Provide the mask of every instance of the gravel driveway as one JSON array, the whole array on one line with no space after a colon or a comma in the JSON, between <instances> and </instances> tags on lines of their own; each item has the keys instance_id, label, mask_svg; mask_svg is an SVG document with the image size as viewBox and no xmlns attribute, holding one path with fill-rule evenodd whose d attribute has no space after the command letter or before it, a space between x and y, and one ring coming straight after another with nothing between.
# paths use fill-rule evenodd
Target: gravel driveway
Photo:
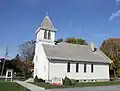
<instances>
[{"instance_id":1,"label":"gravel driveway","mask_svg":"<svg viewBox=\"0 0 120 91\"><path fill-rule=\"evenodd\" d=\"M52 89L48 91L120 91L120 85L115 85L113 86L106 86L92 87L88 87L76 88L72 88L58 89Z\"/></svg>"}]
</instances>

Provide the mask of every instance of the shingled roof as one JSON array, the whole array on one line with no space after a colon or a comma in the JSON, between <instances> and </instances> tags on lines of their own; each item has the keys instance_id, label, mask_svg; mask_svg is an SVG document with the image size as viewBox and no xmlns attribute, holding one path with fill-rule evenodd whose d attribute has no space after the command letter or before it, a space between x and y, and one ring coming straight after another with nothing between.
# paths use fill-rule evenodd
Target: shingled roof
<instances>
[{"instance_id":1,"label":"shingled roof","mask_svg":"<svg viewBox=\"0 0 120 91\"><path fill-rule=\"evenodd\" d=\"M46 55L48 58L49 59L65 60L79 61L86 62L97 62L106 63L110 63L111 61L107 56L98 49L94 52L92 52L89 46L85 45L72 44L68 43L60 42L62 43L60 43L56 45L52 45L42 44L45 51Z\"/></svg>"},{"instance_id":2,"label":"shingled roof","mask_svg":"<svg viewBox=\"0 0 120 91\"><path fill-rule=\"evenodd\" d=\"M56 29L52 23L49 17L50 16L46 16L42 22L40 26L40 28L46 29L54 31L56 31Z\"/></svg>"}]
</instances>

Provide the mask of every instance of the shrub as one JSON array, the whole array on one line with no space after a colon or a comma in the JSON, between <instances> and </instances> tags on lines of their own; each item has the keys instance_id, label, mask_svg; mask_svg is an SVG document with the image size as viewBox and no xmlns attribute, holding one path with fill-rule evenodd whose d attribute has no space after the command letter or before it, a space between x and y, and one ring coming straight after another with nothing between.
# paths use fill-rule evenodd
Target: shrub
<instances>
[{"instance_id":1,"label":"shrub","mask_svg":"<svg viewBox=\"0 0 120 91\"><path fill-rule=\"evenodd\" d=\"M63 85L67 85L65 86L70 85L71 85L71 80L67 77L66 76L63 80Z\"/></svg>"},{"instance_id":2,"label":"shrub","mask_svg":"<svg viewBox=\"0 0 120 91\"><path fill-rule=\"evenodd\" d=\"M74 85L78 82L77 81L73 79L71 79L71 84Z\"/></svg>"},{"instance_id":3,"label":"shrub","mask_svg":"<svg viewBox=\"0 0 120 91\"><path fill-rule=\"evenodd\" d=\"M38 82L38 80L39 80L37 76L35 76L34 82Z\"/></svg>"},{"instance_id":4,"label":"shrub","mask_svg":"<svg viewBox=\"0 0 120 91\"><path fill-rule=\"evenodd\" d=\"M45 80L44 80L40 78L40 79L36 76L34 80L34 82L45 82Z\"/></svg>"}]
</instances>

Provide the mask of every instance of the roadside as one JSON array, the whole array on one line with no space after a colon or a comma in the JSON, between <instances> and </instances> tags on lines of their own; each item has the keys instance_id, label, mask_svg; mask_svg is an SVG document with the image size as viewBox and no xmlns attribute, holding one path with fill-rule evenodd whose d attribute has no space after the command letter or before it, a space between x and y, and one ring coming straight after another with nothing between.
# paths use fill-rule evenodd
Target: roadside
<instances>
[{"instance_id":1,"label":"roadside","mask_svg":"<svg viewBox=\"0 0 120 91\"><path fill-rule=\"evenodd\" d=\"M120 85L115 85L113 86L104 86L90 87L85 87L79 88L81 87L75 88L66 88L62 89L64 88L60 89L50 89L50 91L120 91Z\"/></svg>"},{"instance_id":2,"label":"roadside","mask_svg":"<svg viewBox=\"0 0 120 91\"><path fill-rule=\"evenodd\" d=\"M42 87L46 89L50 89L63 88L74 88L78 87L76 88L81 87L94 87L105 86L118 85L120 86L120 81L110 81L106 82L92 82L82 83L78 83L71 85L66 85L56 86L51 84L40 82L29 82L32 84L36 85L40 87Z\"/></svg>"}]
</instances>

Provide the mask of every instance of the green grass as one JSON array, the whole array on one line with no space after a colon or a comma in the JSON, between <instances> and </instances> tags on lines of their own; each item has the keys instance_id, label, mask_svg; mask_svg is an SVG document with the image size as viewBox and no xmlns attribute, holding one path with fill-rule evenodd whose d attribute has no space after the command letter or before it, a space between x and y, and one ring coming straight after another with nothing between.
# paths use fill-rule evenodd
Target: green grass
<instances>
[{"instance_id":1,"label":"green grass","mask_svg":"<svg viewBox=\"0 0 120 91\"><path fill-rule=\"evenodd\" d=\"M18 84L14 82L10 82L0 81L0 91L31 91Z\"/></svg>"},{"instance_id":2,"label":"green grass","mask_svg":"<svg viewBox=\"0 0 120 91\"><path fill-rule=\"evenodd\" d=\"M50 84L44 83L35 82L31 84L34 84L38 86L43 87L46 89L60 88L69 88L82 87L89 87L102 86L116 85L120 85L120 81L111 81L107 82L91 82L81 83L77 83L74 85L64 86L66 85L59 86L55 86Z\"/></svg>"}]
</instances>

